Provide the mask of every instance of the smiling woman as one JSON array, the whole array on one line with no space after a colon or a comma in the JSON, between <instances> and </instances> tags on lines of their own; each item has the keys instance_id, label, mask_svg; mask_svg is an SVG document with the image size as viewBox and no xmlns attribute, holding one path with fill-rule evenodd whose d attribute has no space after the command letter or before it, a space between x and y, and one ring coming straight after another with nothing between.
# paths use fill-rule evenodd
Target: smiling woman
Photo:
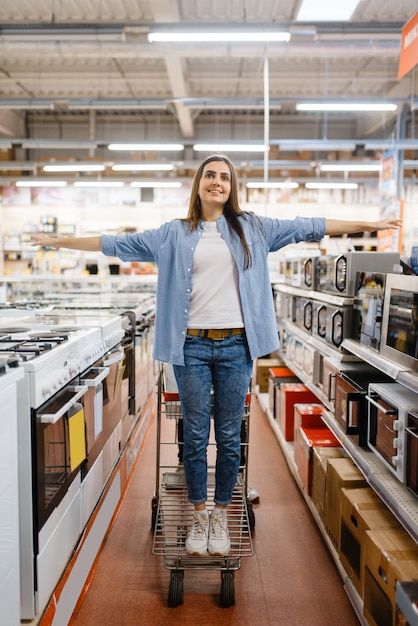
<instances>
[{"instance_id":1,"label":"smiling woman","mask_svg":"<svg viewBox=\"0 0 418 626\"><path fill-rule=\"evenodd\" d=\"M194 555L225 555L231 550L226 512L236 482L240 461L241 426L245 400L250 383L253 360L278 349L278 336L267 259L268 254L292 243L322 239L325 234L340 234L400 227L400 220L383 220L379 222L356 222L297 217L293 219L275 219L259 216L240 208L237 177L234 165L226 156L216 154L208 157L201 163L194 176L187 217L165 223L158 229L118 236L106 235L100 237L67 239L32 235L33 245L89 250L100 250L107 255L120 258L124 261L152 261L158 263L157 300L158 304L153 355L156 360L173 364L182 409L184 433L183 461L189 499L195 509L193 523L185 546L188 553ZM207 492L207 449L212 411L212 395L217 452L214 500L215 506L210 517L206 508Z\"/></svg>"}]
</instances>

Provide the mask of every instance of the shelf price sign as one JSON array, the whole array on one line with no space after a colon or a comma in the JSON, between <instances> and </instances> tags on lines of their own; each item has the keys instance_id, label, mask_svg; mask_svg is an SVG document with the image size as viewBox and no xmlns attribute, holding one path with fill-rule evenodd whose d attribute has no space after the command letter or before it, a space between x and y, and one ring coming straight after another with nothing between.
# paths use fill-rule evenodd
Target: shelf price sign
<instances>
[{"instance_id":1,"label":"shelf price sign","mask_svg":"<svg viewBox=\"0 0 418 626\"><path fill-rule=\"evenodd\" d=\"M386 151L381 158L380 182L379 184L380 192L380 219L399 218L403 218L403 200L398 197L398 152L394 149ZM377 251L397 251L402 252L402 229L398 230L391 230L379 231L377 235L378 239Z\"/></svg>"},{"instance_id":2,"label":"shelf price sign","mask_svg":"<svg viewBox=\"0 0 418 626\"><path fill-rule=\"evenodd\" d=\"M398 81L402 78L412 69L417 65L418 61L418 11L405 25L402 30L402 34L401 49L398 68Z\"/></svg>"}]
</instances>

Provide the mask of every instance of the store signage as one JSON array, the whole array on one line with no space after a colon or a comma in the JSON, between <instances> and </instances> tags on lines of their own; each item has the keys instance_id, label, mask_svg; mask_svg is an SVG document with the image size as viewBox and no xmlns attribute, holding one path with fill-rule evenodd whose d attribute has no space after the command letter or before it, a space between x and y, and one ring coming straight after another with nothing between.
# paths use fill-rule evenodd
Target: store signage
<instances>
[{"instance_id":1,"label":"store signage","mask_svg":"<svg viewBox=\"0 0 418 626\"><path fill-rule=\"evenodd\" d=\"M418 11L405 25L402 30L402 34L401 49L398 70L398 81L402 78L412 69L417 65L418 61Z\"/></svg>"},{"instance_id":2,"label":"store signage","mask_svg":"<svg viewBox=\"0 0 418 626\"><path fill-rule=\"evenodd\" d=\"M398 177L399 171L398 154L396 150L392 149L385 152L381 158L381 170L379 183L380 197L380 219L399 218L403 218L403 200L399 198L398 189ZM377 246L377 251L402 251L402 229L398 230L390 230L378 231L377 236L378 241Z\"/></svg>"}]
</instances>

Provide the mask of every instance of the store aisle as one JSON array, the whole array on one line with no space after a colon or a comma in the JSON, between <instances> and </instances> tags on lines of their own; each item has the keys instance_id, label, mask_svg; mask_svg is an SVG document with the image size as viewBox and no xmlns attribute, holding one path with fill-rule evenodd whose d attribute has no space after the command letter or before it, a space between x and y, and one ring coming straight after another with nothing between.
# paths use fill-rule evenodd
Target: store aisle
<instances>
[{"instance_id":1,"label":"store aisle","mask_svg":"<svg viewBox=\"0 0 418 626\"><path fill-rule=\"evenodd\" d=\"M334 626L338 623L348 626L355 626L359 623L342 586L342 581L314 520L289 470L266 416L254 397L251 410L249 472L250 483L260 492L260 504L254 506L256 523L253 540L255 556L241 559L242 568L235 572L235 606L225 609L218 606L220 571L186 570L184 581L184 605L168 609L167 600L170 572L164 569L163 558L152 555L151 500L155 485L155 470L156 434L155 421L151 426L137 461L127 495L101 554L88 591L71 624L75 626L174 626L179 625L220 626L224 625L243 626Z\"/></svg>"}]
</instances>

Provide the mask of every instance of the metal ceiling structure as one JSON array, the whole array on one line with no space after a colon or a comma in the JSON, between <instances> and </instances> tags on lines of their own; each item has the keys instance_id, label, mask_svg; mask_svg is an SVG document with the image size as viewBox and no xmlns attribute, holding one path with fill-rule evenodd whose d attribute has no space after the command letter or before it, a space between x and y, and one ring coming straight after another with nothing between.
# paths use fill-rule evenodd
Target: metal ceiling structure
<instances>
[{"instance_id":1,"label":"metal ceiling structure","mask_svg":"<svg viewBox=\"0 0 418 626\"><path fill-rule=\"evenodd\" d=\"M417 101L414 69L399 82L397 78L402 27L418 10L418 0L361 0L349 22L296 22L300 0L0 0L0 157L3 163L0 177L12 177L13 166L31 176L50 159L114 162L116 157L106 149L110 142L181 142L185 149L171 156L154 150L119 154L118 160L175 160L175 174L186 175L200 158L192 146L199 142L262 142L265 135L265 68L268 61L269 168L273 175L291 171L288 160L313 161L360 158L377 159L382 149L403 140L408 158L414 160L418 142L414 120ZM149 43L148 32L164 28L172 31L190 29L281 29L290 33L289 43ZM302 112L295 109L298 102L366 102L398 104L397 112L361 113ZM249 172L259 176L262 166L257 155L244 151L235 158Z\"/></svg>"}]
</instances>

